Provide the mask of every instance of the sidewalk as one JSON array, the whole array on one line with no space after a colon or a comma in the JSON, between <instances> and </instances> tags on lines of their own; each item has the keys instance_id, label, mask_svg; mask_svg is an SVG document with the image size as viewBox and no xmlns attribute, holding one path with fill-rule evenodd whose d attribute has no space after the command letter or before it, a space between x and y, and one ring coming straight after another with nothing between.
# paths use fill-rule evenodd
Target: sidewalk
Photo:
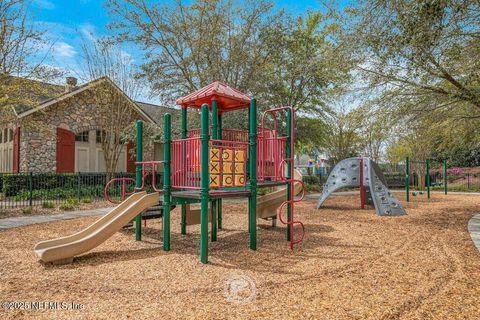
<instances>
[{"instance_id":1,"label":"sidewalk","mask_svg":"<svg viewBox=\"0 0 480 320\"><path fill-rule=\"evenodd\" d=\"M468 225L468 230L472 239L472 240L479 251L480 251L480 214L477 214L470 219Z\"/></svg>"},{"instance_id":2,"label":"sidewalk","mask_svg":"<svg viewBox=\"0 0 480 320\"><path fill-rule=\"evenodd\" d=\"M68 220L82 217L93 216L97 216L105 214L114 208L101 208L99 209L79 211L74 211L53 215L34 215L30 216L14 217L10 218L0 219L0 231L8 229L13 228L35 224L45 223L62 220Z\"/></svg>"}]
</instances>

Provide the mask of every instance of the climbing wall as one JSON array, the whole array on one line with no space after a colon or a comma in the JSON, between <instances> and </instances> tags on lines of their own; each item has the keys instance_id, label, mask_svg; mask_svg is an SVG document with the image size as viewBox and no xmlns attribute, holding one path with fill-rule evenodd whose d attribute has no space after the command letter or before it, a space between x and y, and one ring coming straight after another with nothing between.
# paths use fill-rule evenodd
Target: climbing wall
<instances>
[{"instance_id":1,"label":"climbing wall","mask_svg":"<svg viewBox=\"0 0 480 320\"><path fill-rule=\"evenodd\" d=\"M394 216L405 215L406 213L400 203L388 189L385 179L378 165L368 158L348 158L343 160L336 165L324 185L322 194L317 204L318 209L331 193L341 188L348 187L360 187L360 170L363 170L363 182L365 193L365 203L374 205L377 215L382 216ZM360 168L361 160L363 159L363 168Z\"/></svg>"}]
</instances>

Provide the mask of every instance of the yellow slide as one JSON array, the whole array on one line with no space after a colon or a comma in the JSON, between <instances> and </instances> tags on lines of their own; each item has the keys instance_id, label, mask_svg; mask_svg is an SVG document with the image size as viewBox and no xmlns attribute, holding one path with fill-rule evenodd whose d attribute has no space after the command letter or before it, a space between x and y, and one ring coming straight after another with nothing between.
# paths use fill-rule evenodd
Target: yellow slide
<instances>
[{"instance_id":1,"label":"yellow slide","mask_svg":"<svg viewBox=\"0 0 480 320\"><path fill-rule=\"evenodd\" d=\"M264 219L276 217L277 213L277 209L283 202L287 200L287 187L283 186L271 193L267 194L263 196L257 197L257 218L262 218ZM294 186L294 194L295 196L302 192L302 186L300 183L296 182ZM294 176L295 180L302 181L302 174L298 170L294 170Z\"/></svg>"},{"instance_id":2,"label":"yellow slide","mask_svg":"<svg viewBox=\"0 0 480 320\"><path fill-rule=\"evenodd\" d=\"M69 263L73 261L73 257L88 251L96 247L105 241L135 217L148 208L159 204L160 198L160 193L154 193L148 194L143 192L133 194L107 214L85 229L73 235L52 240L41 242L36 245L34 249L40 260L46 262L65 263Z\"/></svg>"}]
</instances>

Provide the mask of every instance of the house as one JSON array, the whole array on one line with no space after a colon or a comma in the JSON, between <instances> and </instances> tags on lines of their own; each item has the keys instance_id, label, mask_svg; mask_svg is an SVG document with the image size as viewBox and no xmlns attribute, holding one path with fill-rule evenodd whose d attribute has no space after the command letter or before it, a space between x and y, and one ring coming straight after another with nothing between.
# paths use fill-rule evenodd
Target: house
<instances>
[{"instance_id":1,"label":"house","mask_svg":"<svg viewBox=\"0 0 480 320\"><path fill-rule=\"evenodd\" d=\"M160 119L162 114L174 109L133 101L124 93L109 78L105 77L77 86L76 78L68 77L65 86L39 82L22 78L22 83L31 83L31 88L37 88L31 92L27 92L33 102L27 105L18 105L13 107L17 121L6 125L0 129L0 172L106 172L105 163L101 142L104 123L100 121L100 114L108 114L109 110L100 110L101 106L97 105L91 98L95 90L102 90L108 88L115 91L129 109L127 122L131 123L139 119L153 124ZM118 172L130 172L135 171L134 144L130 142L122 145L117 168ZM144 153L144 160L154 160L154 148L145 148ZM15 82L17 77L10 77L10 81Z\"/></svg>"}]
</instances>

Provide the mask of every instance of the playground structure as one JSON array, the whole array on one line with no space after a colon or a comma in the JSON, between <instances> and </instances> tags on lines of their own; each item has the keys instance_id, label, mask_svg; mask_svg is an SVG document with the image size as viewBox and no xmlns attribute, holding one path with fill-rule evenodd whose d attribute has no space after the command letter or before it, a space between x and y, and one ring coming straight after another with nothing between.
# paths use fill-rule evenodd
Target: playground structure
<instances>
[{"instance_id":1,"label":"playground structure","mask_svg":"<svg viewBox=\"0 0 480 320\"><path fill-rule=\"evenodd\" d=\"M291 250L304 239L304 223L294 219L294 204L303 199L304 189L300 174L293 169L295 110L291 107L283 107L268 110L261 115L261 126L257 126L257 113L256 100L220 82L215 82L176 101L181 107L181 138L171 139L171 114L166 114L164 118L164 161L143 161L143 122L137 122L136 166L135 193L128 195L124 186L121 193L127 198L108 214L84 230L71 236L39 243L33 248L41 260L47 262L71 262L73 257L101 244L135 216L136 240L141 240L142 212L153 206L163 206L163 251L170 251L170 212L173 206L181 205L181 233L186 234L188 225L200 222L200 262L208 263L208 225L210 220L211 230L211 241L217 241L217 230L222 228L222 199L228 198L248 197L249 248L253 250L257 248L257 218L277 218L287 226L287 237ZM249 109L249 130L222 129L222 114L241 109ZM201 128L187 130L187 111L189 107L201 110ZM156 186L156 168L160 163L164 166L163 189ZM271 194L257 198L258 187L273 187L277 189ZM150 174L154 193L149 194L144 193L146 179ZM286 119L285 133L281 135L280 114ZM189 205L200 203L200 210L191 210ZM296 239L294 226L300 226L300 233ZM211 111L212 125L208 125ZM126 185L125 179L122 186Z\"/></svg>"},{"instance_id":2,"label":"playground structure","mask_svg":"<svg viewBox=\"0 0 480 320\"><path fill-rule=\"evenodd\" d=\"M335 191L341 188L348 187L360 187L361 208L363 209L366 203L374 204L377 216L396 216L405 215L406 213L400 202L396 198L388 189L385 179L378 165L373 161L365 157L358 158L350 158L342 160L335 166L324 185L322 193L317 204L317 209L319 209L326 199Z\"/></svg>"},{"instance_id":3,"label":"playground structure","mask_svg":"<svg viewBox=\"0 0 480 320\"><path fill-rule=\"evenodd\" d=\"M413 196L422 195L426 194L428 199L431 199L432 175L431 169L433 160L429 159L423 161L415 160L411 160L408 156L405 160L405 183L406 201L409 202L410 200L410 192L413 188L412 194ZM447 160L443 160L441 164L443 171L442 179L443 189L446 196L448 192Z\"/></svg>"}]
</instances>

